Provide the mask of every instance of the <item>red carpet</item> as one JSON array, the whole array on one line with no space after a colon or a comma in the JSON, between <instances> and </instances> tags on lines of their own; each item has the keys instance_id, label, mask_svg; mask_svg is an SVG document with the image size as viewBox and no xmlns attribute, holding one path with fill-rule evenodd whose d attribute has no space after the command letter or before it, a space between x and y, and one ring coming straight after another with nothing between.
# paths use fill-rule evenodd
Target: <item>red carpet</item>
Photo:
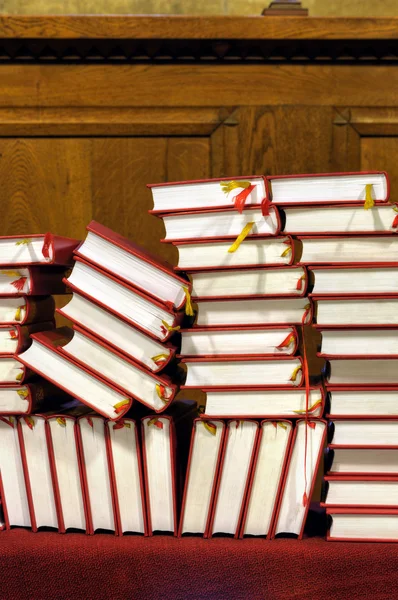
<instances>
[{"instance_id":1,"label":"red carpet","mask_svg":"<svg viewBox=\"0 0 398 600\"><path fill-rule=\"evenodd\" d=\"M0 562L2 574L0 589L0 600L68 600L72 598L104 600L164 599L169 600L257 599L348 600L391 600L398 597L398 544L327 543L318 537L301 541L282 539L271 541L252 539L240 541L223 538L204 540L200 538L175 539L163 536L146 539L130 536L119 538L104 534L88 537L82 534L33 533L21 530L0 533Z\"/></svg>"}]
</instances>

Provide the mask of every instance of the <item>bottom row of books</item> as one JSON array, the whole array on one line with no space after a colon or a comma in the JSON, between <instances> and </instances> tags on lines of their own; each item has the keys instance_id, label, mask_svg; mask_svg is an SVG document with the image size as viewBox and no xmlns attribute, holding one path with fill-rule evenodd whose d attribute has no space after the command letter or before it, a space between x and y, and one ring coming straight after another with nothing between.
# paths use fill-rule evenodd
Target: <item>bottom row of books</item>
<instances>
[{"instance_id":1,"label":"bottom row of books","mask_svg":"<svg viewBox=\"0 0 398 600\"><path fill-rule=\"evenodd\" d=\"M175 403L185 405L172 416L145 416L139 420L126 418L114 423L92 413L75 417L67 415L0 417L0 487L6 528L14 526L31 527L34 532L41 527L57 528L60 533L69 530L83 530L90 534L100 530L151 535L155 532L169 532L175 535L198 534L208 537L218 534L267 536L271 538L280 534L293 534L301 538L326 435L326 423L320 419L300 420L295 423L287 420L223 420L198 418L192 403Z\"/></svg>"}]
</instances>

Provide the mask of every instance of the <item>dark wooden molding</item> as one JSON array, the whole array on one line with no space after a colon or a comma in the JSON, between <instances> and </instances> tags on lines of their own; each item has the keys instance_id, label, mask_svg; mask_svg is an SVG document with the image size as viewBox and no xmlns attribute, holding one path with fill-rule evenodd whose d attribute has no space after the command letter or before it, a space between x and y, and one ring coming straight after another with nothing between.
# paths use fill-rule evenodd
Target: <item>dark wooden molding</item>
<instances>
[{"instance_id":1,"label":"dark wooden molding","mask_svg":"<svg viewBox=\"0 0 398 600\"><path fill-rule=\"evenodd\" d=\"M156 16L59 16L28 17L0 16L0 62L35 62L52 63L57 61L76 63L104 62L117 63L124 62L191 63L195 62L222 63L244 62L251 63L282 63L289 62L318 63L333 62L346 63L367 62L374 63L381 62L385 63L398 61L398 18L306 18L290 16L268 18L223 16L215 17Z\"/></svg>"}]
</instances>

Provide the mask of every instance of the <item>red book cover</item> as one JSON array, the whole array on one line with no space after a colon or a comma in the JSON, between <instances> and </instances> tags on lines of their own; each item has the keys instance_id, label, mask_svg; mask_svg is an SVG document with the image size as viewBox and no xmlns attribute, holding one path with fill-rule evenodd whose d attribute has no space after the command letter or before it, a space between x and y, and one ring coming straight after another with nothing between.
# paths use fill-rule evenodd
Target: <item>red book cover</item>
<instances>
[{"instance_id":1,"label":"red book cover","mask_svg":"<svg viewBox=\"0 0 398 600\"><path fill-rule=\"evenodd\" d=\"M176 312L166 305L151 298L145 294L119 280L111 275L79 258L75 260L87 265L92 269L122 287L169 314L170 318L169 329L164 328L165 330L164 336L160 341L167 341L173 333L172 329L179 327L184 317L184 312ZM161 339L138 324L134 321L123 314L99 301L98 299L73 285L66 279L64 279L64 283L69 286L72 291L77 293L104 309L120 318L127 323L137 328L156 340Z\"/></svg>"},{"instance_id":2,"label":"red book cover","mask_svg":"<svg viewBox=\"0 0 398 600\"><path fill-rule=\"evenodd\" d=\"M73 260L73 252L80 242L80 240L70 238L49 233L43 234L31 234L27 236L19 235L1 236L0 240L15 240L15 247L30 249L32 242L39 241L42 237L42 246L40 250L41 257L36 260L30 258L30 260L22 260L17 258L11 262L5 263L0 263L0 266L21 265L31 264L34 265L42 265L40 264L67 266L72 264Z\"/></svg>"},{"instance_id":3,"label":"red book cover","mask_svg":"<svg viewBox=\"0 0 398 600\"><path fill-rule=\"evenodd\" d=\"M398 328L398 323L387 323L383 324L373 323L367 323L331 324L317 323L318 301L332 301L337 302L339 299L344 300L344 298L337 298L333 296L324 296L320 297L313 295L311 299L313 304L313 318L314 320L313 327L317 329L390 329L396 327ZM397 306L398 304L398 295L391 295L379 294L368 297L368 295L355 295L345 299L351 301L365 299L370 299L375 302L378 300L397 300ZM377 311L377 306L375 303L375 311ZM358 307L359 315L360 313L360 307Z\"/></svg>"},{"instance_id":4,"label":"red book cover","mask_svg":"<svg viewBox=\"0 0 398 600\"><path fill-rule=\"evenodd\" d=\"M289 255L289 261L286 263L268 263L263 266L270 267L292 266L294 264L295 258L296 245L293 239L289 234L284 236L273 236L273 239L280 239L281 243L286 244L286 249L290 248ZM185 272L187 269L189 272L204 271L239 269L244 269L253 267L253 268L262 266L262 263L253 263L255 264L238 265L215 267L214 266L208 267L203 267L199 266L186 268L174 267L174 271L180 271ZM215 244L225 242L225 239L221 238L215 238L209 241L209 240L202 238L194 238L187 241L171 242L177 249L181 246L187 246L197 244L204 244L208 243Z\"/></svg>"},{"instance_id":5,"label":"red book cover","mask_svg":"<svg viewBox=\"0 0 398 600\"><path fill-rule=\"evenodd\" d=\"M32 371L23 364L18 355L18 357L13 354L0 354L0 363L3 359L4 361L11 360L15 361L20 364L20 369L18 366L18 372L15 378L11 379L11 376L4 377L0 383L1 387L7 387L9 386L14 387L19 384L23 383L31 377Z\"/></svg>"},{"instance_id":6,"label":"red book cover","mask_svg":"<svg viewBox=\"0 0 398 600\"><path fill-rule=\"evenodd\" d=\"M373 263L359 263L355 264L351 263L340 263L340 264L312 266L307 267L310 287L313 287L316 276L314 272L319 270L323 271L332 270L360 270L366 272L369 268L373 271L377 271L382 268L391 269L398 268L398 263L387 263L376 265ZM383 297L397 297L397 292L375 292L353 293L349 292L347 293L339 291L335 294L331 292L311 292L308 294L310 297L322 299L354 298Z\"/></svg>"},{"instance_id":7,"label":"red book cover","mask_svg":"<svg viewBox=\"0 0 398 600\"><path fill-rule=\"evenodd\" d=\"M134 423L135 425L135 436L139 475L140 481L140 490L144 523L144 536L148 536L147 511L145 501L145 487L143 474L141 450L139 440L139 426L137 422L132 419L126 419L128 418L119 420L116 424L109 421L105 424L105 437L107 449L107 454L110 477L113 492L115 515L116 522L119 535L123 535L123 530L121 518L119 501L113 454L109 428L111 426L114 428L121 428Z\"/></svg>"},{"instance_id":8,"label":"red book cover","mask_svg":"<svg viewBox=\"0 0 398 600\"><path fill-rule=\"evenodd\" d=\"M267 419L261 421L253 463L253 467L249 479L246 499L244 505L244 509L240 529L239 538L243 540L245 526L254 479L256 472L257 464L261 441L263 433L262 425L266 422L271 420L276 427L279 422L292 425L291 421L277 417L275 420ZM269 528L269 532L266 537L268 538L273 526L277 509L279 504L279 500L282 492L282 485L290 452L293 435L293 428L292 428L289 435L289 440L287 445L279 482L278 485L278 490L275 499L274 506Z\"/></svg>"},{"instance_id":9,"label":"red book cover","mask_svg":"<svg viewBox=\"0 0 398 600\"><path fill-rule=\"evenodd\" d=\"M347 265L354 268L371 267L392 267L397 266L397 260L385 260L389 257L387 255L384 260L377 260L373 262L368 261L366 262L361 261L357 262L353 261L347 262L340 262L335 260L331 261L330 259L324 260L317 262L302 262L302 250L297 256L296 266L306 266L310 268L318 269L322 267L336 268L337 267L346 268ZM356 234L338 234L328 235L324 234L320 235L315 234L309 235L299 235L295 237L299 244L300 244L307 239L316 240L320 240L331 239L335 240L350 239L354 239L357 241L363 238L372 238L376 237L374 232L372 233L365 233L361 232ZM396 232L385 232L380 236L387 239L390 238L393 242L396 238ZM360 250L358 250L358 256L360 256Z\"/></svg>"},{"instance_id":10,"label":"red book cover","mask_svg":"<svg viewBox=\"0 0 398 600\"><path fill-rule=\"evenodd\" d=\"M143 461L143 467L145 486L145 501L147 509L147 532L149 536L153 536L153 529L151 516L150 489L149 491L145 436L145 428L150 422L150 426L163 428L162 420L168 420L170 424L169 435L170 442L169 446L170 454L172 487L173 509L174 530L173 531L174 536L177 536L178 530L177 492L177 463L176 448L177 444L175 427L172 416L167 415L150 415L141 419L141 437Z\"/></svg>"},{"instance_id":11,"label":"red book cover","mask_svg":"<svg viewBox=\"0 0 398 600\"><path fill-rule=\"evenodd\" d=\"M30 325L34 323L40 323L54 320L55 304L52 296L35 297L29 296L17 296L13 298L6 297L0 298L0 308L4 308L5 312L9 307L10 316L5 318L2 324L7 325L13 324L24 325Z\"/></svg>"},{"instance_id":12,"label":"red book cover","mask_svg":"<svg viewBox=\"0 0 398 600\"><path fill-rule=\"evenodd\" d=\"M274 539L276 534L276 529L286 483L289 472L289 469L293 453L298 431L297 424L305 420L300 420L296 422L296 426L294 430L283 478L277 509L275 513L271 530L269 535L270 539ZM323 434L317 459L314 470L314 475L311 483L309 492L307 495L307 500L301 529L297 539L301 540L303 537L306 521L315 485L320 464L323 454L324 447L327 434L327 427L325 427ZM309 419L306 421L309 425L312 423L324 423L326 426L326 421L322 419Z\"/></svg>"},{"instance_id":13,"label":"red book cover","mask_svg":"<svg viewBox=\"0 0 398 600\"><path fill-rule=\"evenodd\" d=\"M269 183L269 187L271 194L271 202L274 202L272 195L272 183L274 180L289 179L318 178L343 176L345 177L349 176L372 175L380 174L385 176L386 182L386 197L382 200L376 200L374 204L382 204L388 202L390 195L390 181L387 172L383 171L362 171L354 172L323 173L311 174L294 174L288 175L266 176ZM313 202L308 201L307 204L321 203L325 203L325 199L319 198L320 199ZM285 204L290 206L294 204L294 202L286 202L281 201L276 204L283 206ZM348 199L346 202L352 203ZM356 199L354 203L359 202ZM300 207L301 203L299 203Z\"/></svg>"},{"instance_id":14,"label":"red book cover","mask_svg":"<svg viewBox=\"0 0 398 600\"><path fill-rule=\"evenodd\" d=\"M249 238L257 239L274 237L280 234L281 230L281 219L278 211L276 207L270 205L269 210L269 215L274 217L276 221L276 228L274 232L270 233L248 234L244 239L251 239ZM227 208L221 208L223 209L199 210L191 210L179 211L179 215L205 214L232 213L236 212L235 207ZM169 243L191 241L198 238L192 237L190 238L184 238L162 239L161 242ZM204 234L202 238L203 242L211 240L220 240L220 236L209 235L207 238ZM249 206L244 209L244 212L259 211L260 207L258 206ZM234 240L239 236L236 234L227 234L221 238L225 240L229 239ZM170 216L165 213L161 212L155 214L160 218Z\"/></svg>"},{"instance_id":15,"label":"red book cover","mask_svg":"<svg viewBox=\"0 0 398 600\"><path fill-rule=\"evenodd\" d=\"M84 399L67 387L57 382L57 380L50 377L42 371L35 367L34 371L67 393L70 394L84 404L88 406L106 418L110 418L108 414L103 413L97 405ZM52 352L59 355L56 346L59 341L59 334L56 332L50 331L31 335L32 339L44 346ZM105 385L114 390L120 395L120 391L114 385L107 382L82 365L73 360L68 355L63 355L63 358L79 368L82 371L91 377L99 381L101 384ZM131 408L133 401L131 397L126 397L122 408L115 417L109 420L117 420L120 418ZM29 364L24 357L24 354L20 358L22 363L29 367Z\"/></svg>"},{"instance_id":16,"label":"red book cover","mask_svg":"<svg viewBox=\"0 0 398 600\"><path fill-rule=\"evenodd\" d=\"M182 498L180 520L178 530L178 537L182 537L183 533L182 531L187 497L189 481L191 471L193 450L195 441L196 425L204 420L211 426L212 422L218 419L208 418L198 418L193 420L193 428L190 443L187 467L185 481L184 490ZM221 459L223 452L226 427L226 422L223 421L220 446L218 452L215 471L207 516L205 528L203 535L204 537L208 537L209 531L210 521L212 514L213 507L221 463Z\"/></svg>"},{"instance_id":17,"label":"red book cover","mask_svg":"<svg viewBox=\"0 0 398 600\"><path fill-rule=\"evenodd\" d=\"M205 537L210 539L213 535L213 530L216 513L217 504L219 496L225 458L228 445L228 427L234 423L236 423L236 427L239 428L240 421L235 419L227 422L224 439L223 448L219 469L210 520L208 528ZM259 433L260 429L258 423L252 419L245 420L257 423L257 428L255 440L253 446L252 453L246 479L239 515L237 527L234 536L235 540L239 537L247 496L249 489L257 451L259 439Z\"/></svg>"},{"instance_id":18,"label":"red book cover","mask_svg":"<svg viewBox=\"0 0 398 600\"><path fill-rule=\"evenodd\" d=\"M174 271L173 267L169 264L128 239L95 221L91 221L87 226L88 231L102 238L125 252L135 256L142 261L153 266L162 272L173 278L177 282L190 291L191 287L189 280L178 276ZM118 276L113 272L96 262L91 258L87 258L80 251L80 245L75 252L75 255L92 264L94 264L103 271L118 278L118 279L148 295L154 297L160 302L162 302L161 298L157 298L151 294L146 289L133 284L125 278ZM179 309L183 307L185 303L185 298L180 306L175 308Z\"/></svg>"},{"instance_id":19,"label":"red book cover","mask_svg":"<svg viewBox=\"0 0 398 600\"><path fill-rule=\"evenodd\" d=\"M398 386L388 385L390 386L381 386L361 385L357 386L337 385L328 385L326 381L327 392L333 393L333 391L340 392L360 392L373 391L376 395L378 391L384 392L394 391L398 394ZM361 419L372 420L391 420L398 419L398 415L379 415L349 414L333 414L329 405L328 407L326 416L328 419L355 420Z\"/></svg>"},{"instance_id":20,"label":"red book cover","mask_svg":"<svg viewBox=\"0 0 398 600\"><path fill-rule=\"evenodd\" d=\"M331 520L334 515L342 514L349 515L390 515L398 518L398 509L367 508L359 508L361 507L353 508L346 507L338 508L326 508L326 514L328 518L328 529L326 539L328 541L357 542L398 542L398 539L381 538L345 537L333 537L331 534Z\"/></svg>"},{"instance_id":21,"label":"red book cover","mask_svg":"<svg viewBox=\"0 0 398 600\"><path fill-rule=\"evenodd\" d=\"M230 356L205 357L185 358L181 360L181 364L198 363L207 363L238 362L242 363L242 368L244 367L244 363L254 360L242 355L234 355ZM291 387L300 387L304 384L303 361L302 357L298 356L284 356L282 357L262 357L256 360L260 360L266 362L295 361L299 361L300 364L295 370L292 366L292 376L291 381L295 383L298 378L298 384ZM269 385L265 386L255 385L232 385L229 389L233 390L254 389L263 389L270 388L279 389L289 386L277 385L273 386ZM182 385L180 389L225 389L228 387L224 385L220 385L192 386Z\"/></svg>"},{"instance_id":22,"label":"red book cover","mask_svg":"<svg viewBox=\"0 0 398 600\"><path fill-rule=\"evenodd\" d=\"M320 506L328 508L334 506L333 503L327 503L327 497L328 483L334 481L351 483L360 482L394 482L398 484L398 476L394 475L383 475L371 476L363 475L351 476L344 474L340 474L342 475L324 476L325 488L324 494L325 500L321 501ZM394 504L386 504L388 503L382 505L366 504L361 505L361 508L387 508L385 509L392 508L398 509L398 505ZM344 507L349 508L356 508L356 503L351 504L344 504ZM343 504L339 504L335 507L343 507Z\"/></svg>"},{"instance_id":23,"label":"red book cover","mask_svg":"<svg viewBox=\"0 0 398 600\"><path fill-rule=\"evenodd\" d=\"M45 266L25 266L17 269L3 268L0 271L0 275L8 278L8 290L1 290L1 296L8 297L13 297L23 295L39 295L43 296L48 295L55 295L67 293L66 284L62 281L66 271L63 267L53 266Z\"/></svg>"},{"instance_id":24,"label":"red book cover","mask_svg":"<svg viewBox=\"0 0 398 600\"><path fill-rule=\"evenodd\" d=\"M18 324L8 325L0 325L0 333L9 331L9 336L10 340L15 340L17 346L13 353L17 355L29 347L31 342L30 335L36 332L52 330L55 326L54 320L53 322L39 323L23 326ZM0 352L0 355L6 355L10 352Z\"/></svg>"},{"instance_id":25,"label":"red book cover","mask_svg":"<svg viewBox=\"0 0 398 600\"><path fill-rule=\"evenodd\" d=\"M333 466L335 449L340 450L354 451L358 449L357 447L346 445L337 445L339 446L328 445L325 451L324 463L325 469L325 475L330 476L342 476L350 478L355 477L360 477L364 475L364 471L333 471ZM387 452L392 451L394 452L394 448L388 447L381 445L375 445L373 446L370 445L366 446L361 446L359 449L372 452L376 455L379 450ZM393 472L366 472L366 475L374 477L394 476L398 477L398 464L396 474Z\"/></svg>"},{"instance_id":26,"label":"red book cover","mask_svg":"<svg viewBox=\"0 0 398 600\"><path fill-rule=\"evenodd\" d=\"M262 206L264 211L268 209L269 195L270 197L268 179L264 176L254 175L252 176L247 176L227 177L210 179L181 181L173 182L168 182L153 184L147 184L148 189L163 187L182 185L190 185L210 183L250 180L255 180L257 179L263 183L265 188L265 197L258 206ZM183 209L174 209L169 211L153 210L149 211L150 213L157 214L164 214L168 212L182 212ZM219 208L226 208L222 204L220 207L212 206L208 207L204 206L197 210L216 210ZM231 197L231 204L235 199L235 197Z\"/></svg>"}]
</instances>

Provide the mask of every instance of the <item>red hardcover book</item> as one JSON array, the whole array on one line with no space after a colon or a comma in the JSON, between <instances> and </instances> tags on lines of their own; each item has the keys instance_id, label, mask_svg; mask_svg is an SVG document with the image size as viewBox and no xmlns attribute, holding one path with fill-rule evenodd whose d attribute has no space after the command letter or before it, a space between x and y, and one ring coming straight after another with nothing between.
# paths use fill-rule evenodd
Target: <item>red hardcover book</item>
<instances>
[{"instance_id":1,"label":"red hardcover book","mask_svg":"<svg viewBox=\"0 0 398 600\"><path fill-rule=\"evenodd\" d=\"M39 234L9 236L0 236L0 266L23 265L40 265L42 264L67 266L72 264L73 251L81 241L61 236L55 235L51 233Z\"/></svg>"},{"instance_id":2,"label":"red hardcover book","mask_svg":"<svg viewBox=\"0 0 398 600\"><path fill-rule=\"evenodd\" d=\"M324 265L309 267L308 270L311 292L308 296L333 298L334 296L347 298L352 297L357 298L374 296L393 297L398 295L398 264L391 264L387 263L376 267L372 264L364 264Z\"/></svg>"},{"instance_id":3,"label":"red hardcover book","mask_svg":"<svg viewBox=\"0 0 398 600\"><path fill-rule=\"evenodd\" d=\"M63 282L71 288L72 292L76 292L88 299L92 302L114 314L126 322L154 338L163 341L167 341L175 330L179 328L184 315L182 311L177 313L166 305L153 299L100 269L77 257L74 269L68 279Z\"/></svg>"},{"instance_id":4,"label":"red hardcover book","mask_svg":"<svg viewBox=\"0 0 398 600\"><path fill-rule=\"evenodd\" d=\"M48 408L56 406L65 401L66 396L59 388L44 380L40 380L33 383L17 384L2 384L0 387L0 415L10 415L29 414L43 408Z\"/></svg>"},{"instance_id":5,"label":"red hardcover book","mask_svg":"<svg viewBox=\"0 0 398 600\"><path fill-rule=\"evenodd\" d=\"M357 267L366 266L395 267L398 263L398 235L394 232L381 235L370 234L344 235L328 235L296 236L301 248L301 252L297 254L297 265L317 266L322 265L344 266L348 265Z\"/></svg>"},{"instance_id":6,"label":"red hardcover book","mask_svg":"<svg viewBox=\"0 0 398 600\"><path fill-rule=\"evenodd\" d=\"M360 200L369 201L370 205L388 202L390 194L390 184L388 174L383 171L364 171L362 172L348 172L267 176L271 193L271 202L278 205L297 204L325 204L333 202L340 202L345 203L352 202L356 203Z\"/></svg>"},{"instance_id":7,"label":"red hardcover book","mask_svg":"<svg viewBox=\"0 0 398 600\"><path fill-rule=\"evenodd\" d=\"M0 322L5 325L11 324L28 325L35 323L52 321L54 317L55 305L54 299L50 296L39 297L23 296L15 297L0 297Z\"/></svg>"},{"instance_id":8,"label":"red hardcover book","mask_svg":"<svg viewBox=\"0 0 398 600\"><path fill-rule=\"evenodd\" d=\"M178 534L179 538L185 534L201 534L207 537L209 532L209 528L223 450L226 425L225 421L213 419L203 419L199 418L194 420L189 452Z\"/></svg>"},{"instance_id":9,"label":"red hardcover book","mask_svg":"<svg viewBox=\"0 0 398 600\"><path fill-rule=\"evenodd\" d=\"M242 210L243 206L262 206L265 213L268 208L269 193L267 177L255 175L253 176L240 176L232 178L220 178L148 184L147 186L152 192L154 203L154 209L150 212L155 213L179 212L187 209L194 210L211 210L233 206L238 210Z\"/></svg>"},{"instance_id":10,"label":"red hardcover book","mask_svg":"<svg viewBox=\"0 0 398 600\"><path fill-rule=\"evenodd\" d=\"M320 349L317 354L318 357L329 359L341 358L342 359L373 359L377 358L392 359L398 359L398 326L379 329L372 327L349 329L345 327L327 328L323 330L321 325L318 329L321 335L321 344Z\"/></svg>"},{"instance_id":11,"label":"red hardcover book","mask_svg":"<svg viewBox=\"0 0 398 600\"><path fill-rule=\"evenodd\" d=\"M115 499L115 489L109 462L109 447L107 439L107 428L105 419L98 415L90 414L77 418L76 425L77 442L81 461L81 474L83 486L85 493L87 533L92 535L98 530L114 531L116 536L119 532L118 528L119 520Z\"/></svg>"},{"instance_id":12,"label":"red hardcover book","mask_svg":"<svg viewBox=\"0 0 398 600\"><path fill-rule=\"evenodd\" d=\"M17 269L13 268L2 268L0 271L0 296L9 297L9 296L34 295L54 295L66 293L66 284L62 281L65 274L65 268L54 266L25 266Z\"/></svg>"},{"instance_id":13,"label":"red hardcover book","mask_svg":"<svg viewBox=\"0 0 398 600\"><path fill-rule=\"evenodd\" d=\"M357 386L339 386L327 385L328 399L327 419L379 419L398 418L398 386L382 386L378 387L361 385Z\"/></svg>"},{"instance_id":14,"label":"red hardcover book","mask_svg":"<svg viewBox=\"0 0 398 600\"><path fill-rule=\"evenodd\" d=\"M228 239L233 240L237 239L245 229L249 227L249 232L245 231L245 239L252 239L274 237L280 233L281 225L280 217L276 207L270 207L267 215L263 214L261 208L255 206L246 208L239 214L235 208L227 208L211 210L183 211L171 214L157 215L162 218L166 231L166 236L161 242L176 242L201 239L208 240Z\"/></svg>"},{"instance_id":15,"label":"red hardcover book","mask_svg":"<svg viewBox=\"0 0 398 600\"><path fill-rule=\"evenodd\" d=\"M272 540L276 535L293 534L302 539L306 520L322 455L327 432L327 422L319 419L297 420L295 428L285 471L278 505L271 531L269 535Z\"/></svg>"},{"instance_id":16,"label":"red hardcover book","mask_svg":"<svg viewBox=\"0 0 398 600\"><path fill-rule=\"evenodd\" d=\"M4 522L7 530L14 526L25 527L30 527L31 525L26 489L17 428L17 422L14 416L6 417L0 416L0 494L4 516Z\"/></svg>"},{"instance_id":17,"label":"red hardcover book","mask_svg":"<svg viewBox=\"0 0 398 600\"><path fill-rule=\"evenodd\" d=\"M212 513L206 537L211 537L217 533L231 534L238 538L242 521L246 499L249 487L251 474L254 464L259 436L259 423L252 420L232 420L227 423L223 451L214 499ZM235 476L239 473L240 477Z\"/></svg>"},{"instance_id":18,"label":"red hardcover book","mask_svg":"<svg viewBox=\"0 0 398 600\"><path fill-rule=\"evenodd\" d=\"M393 475L383 476L368 476L363 474L356 476L340 475L328 476L324 476L323 499L320 506L324 507L341 506L354 508L359 506L363 508L398 508L398 477Z\"/></svg>"},{"instance_id":19,"label":"red hardcover book","mask_svg":"<svg viewBox=\"0 0 398 600\"><path fill-rule=\"evenodd\" d=\"M263 358L256 360L241 356L233 356L229 357L221 356L206 358L197 357L183 359L181 363L187 365L187 379L181 389L197 388L202 389L227 388L236 389L275 387L301 387L304 382L302 357L285 356L281 358Z\"/></svg>"},{"instance_id":20,"label":"red hardcover book","mask_svg":"<svg viewBox=\"0 0 398 600\"><path fill-rule=\"evenodd\" d=\"M315 322L313 326L318 329L336 328L360 329L369 328L380 329L398 326L397 307L398 309L398 295L393 296L379 295L375 296L352 296L348 298L324 297L313 297L313 314Z\"/></svg>"},{"instance_id":21,"label":"red hardcover book","mask_svg":"<svg viewBox=\"0 0 398 600\"><path fill-rule=\"evenodd\" d=\"M371 418L364 419L362 416L348 416L344 417L335 418L328 423L328 440L329 448L333 449L344 448L362 449L375 448L398 449L398 417Z\"/></svg>"},{"instance_id":22,"label":"red hardcover book","mask_svg":"<svg viewBox=\"0 0 398 600\"><path fill-rule=\"evenodd\" d=\"M126 532L132 532L148 535L146 519L145 494L142 470L141 451L139 441L139 433L136 421L132 419L122 419L116 423L109 421L105 422L105 436L107 447L108 462L112 484L117 531L121 535Z\"/></svg>"},{"instance_id":23,"label":"red hardcover book","mask_svg":"<svg viewBox=\"0 0 398 600\"><path fill-rule=\"evenodd\" d=\"M162 343L146 334L113 314L105 307L98 306L85 297L75 292L70 302L61 309L56 311L71 321L74 325L79 327L107 345L142 364L153 373L158 373L168 365L175 357L176 348L169 342Z\"/></svg>"},{"instance_id":24,"label":"red hardcover book","mask_svg":"<svg viewBox=\"0 0 398 600\"><path fill-rule=\"evenodd\" d=\"M278 419L274 421L266 420L261 421L253 468L250 477L240 531L240 539L247 535L267 536L271 530L282 489L282 484L289 454L290 447L293 435L293 425L291 421Z\"/></svg>"},{"instance_id":25,"label":"red hardcover book","mask_svg":"<svg viewBox=\"0 0 398 600\"><path fill-rule=\"evenodd\" d=\"M194 301L214 298L218 300L243 298L304 297L307 291L308 279L305 267L290 267L284 266L280 268L270 268L266 267L253 269L240 269L228 270L196 271L191 274L192 284L192 297Z\"/></svg>"},{"instance_id":26,"label":"red hardcover book","mask_svg":"<svg viewBox=\"0 0 398 600\"><path fill-rule=\"evenodd\" d=\"M326 514L328 518L328 522L327 541L362 542L398 542L398 509L390 509L350 508L346 507L340 508L335 507L326 509Z\"/></svg>"},{"instance_id":27,"label":"red hardcover book","mask_svg":"<svg viewBox=\"0 0 398 600\"><path fill-rule=\"evenodd\" d=\"M398 359L382 357L370 357L362 358L351 356L348 358L334 357L329 359L326 363L324 373L327 384L327 386L340 387L375 387L380 388L387 387L398 387Z\"/></svg>"},{"instance_id":28,"label":"red hardcover book","mask_svg":"<svg viewBox=\"0 0 398 600\"><path fill-rule=\"evenodd\" d=\"M178 266L173 268L177 271L188 271L192 272L218 269L242 269L261 266L276 267L285 265L289 266L294 265L296 245L290 236L276 236L265 238L246 238L244 243L239 248L239 252L228 252L231 245L231 241L220 238L208 241L201 238L193 239L189 241L172 242L179 252Z\"/></svg>"},{"instance_id":29,"label":"red hardcover book","mask_svg":"<svg viewBox=\"0 0 398 600\"><path fill-rule=\"evenodd\" d=\"M359 477L365 475L374 477L393 476L398 477L398 449L389 448L382 445L378 446L364 446L359 449L348 445L335 447L328 446L325 451L324 464L326 475L331 476Z\"/></svg>"},{"instance_id":30,"label":"red hardcover book","mask_svg":"<svg viewBox=\"0 0 398 600\"><path fill-rule=\"evenodd\" d=\"M16 355L22 352L28 348L31 342L30 335L36 332L52 330L55 325L54 321L51 322L30 324L30 325L22 326L18 324L8 325L0 325L0 355L12 354Z\"/></svg>"},{"instance_id":31,"label":"red hardcover book","mask_svg":"<svg viewBox=\"0 0 398 600\"><path fill-rule=\"evenodd\" d=\"M274 326L270 325L254 326L236 325L238 326L214 327L198 327L180 330L181 336L181 353L177 357L200 357L209 358L223 355L234 356L240 355L249 358L256 358L291 355L295 355L298 348L298 335L296 326Z\"/></svg>"},{"instance_id":32,"label":"red hardcover book","mask_svg":"<svg viewBox=\"0 0 398 600\"><path fill-rule=\"evenodd\" d=\"M59 342L59 334L55 332L51 331L32 335L32 346L18 357L22 363L29 367L34 371L83 403L110 420L116 420L122 417L132 406L132 399L119 391L115 386L104 380L82 365L57 351L56 346Z\"/></svg>"},{"instance_id":33,"label":"red hardcover book","mask_svg":"<svg viewBox=\"0 0 398 600\"><path fill-rule=\"evenodd\" d=\"M75 255L80 257L137 289L161 302L170 303L178 310L184 306L186 299L186 293L184 289L189 292L191 286L190 281L175 274L172 266L126 238L95 221L91 221L87 227L88 235L85 241L77 248Z\"/></svg>"}]
</instances>

